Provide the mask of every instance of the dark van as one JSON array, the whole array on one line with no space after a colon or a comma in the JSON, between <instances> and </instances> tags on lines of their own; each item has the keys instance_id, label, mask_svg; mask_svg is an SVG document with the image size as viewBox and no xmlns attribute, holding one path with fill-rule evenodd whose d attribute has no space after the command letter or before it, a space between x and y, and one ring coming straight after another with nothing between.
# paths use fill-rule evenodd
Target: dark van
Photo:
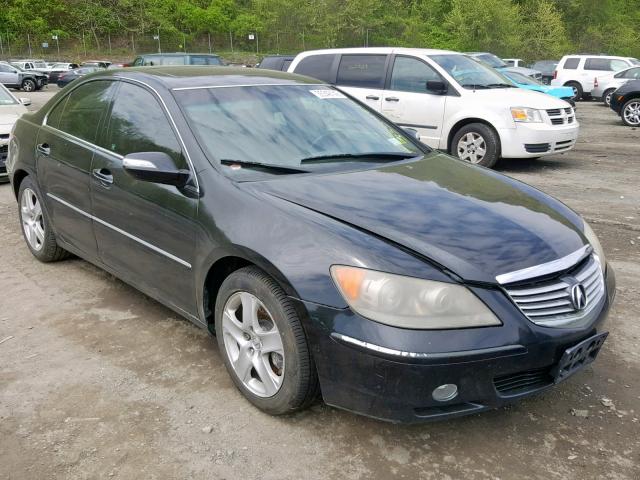
<instances>
[{"instance_id":1,"label":"dark van","mask_svg":"<svg viewBox=\"0 0 640 480\"><path fill-rule=\"evenodd\" d=\"M137 67L138 66L181 65L222 65L222 61L218 55L212 54L196 53L198 54L188 53L165 53L161 54L147 54L137 56L134 61L127 65Z\"/></svg>"}]
</instances>

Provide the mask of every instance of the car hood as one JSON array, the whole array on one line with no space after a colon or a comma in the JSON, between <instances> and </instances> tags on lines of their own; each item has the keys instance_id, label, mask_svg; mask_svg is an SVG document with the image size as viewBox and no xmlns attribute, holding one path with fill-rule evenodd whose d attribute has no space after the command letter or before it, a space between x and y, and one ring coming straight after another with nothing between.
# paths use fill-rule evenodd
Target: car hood
<instances>
[{"instance_id":1,"label":"car hood","mask_svg":"<svg viewBox=\"0 0 640 480\"><path fill-rule=\"evenodd\" d=\"M559 98L570 98L574 96L573 89L570 87L559 86L537 85L526 85L522 87L535 91L538 91Z\"/></svg>"},{"instance_id":2,"label":"car hood","mask_svg":"<svg viewBox=\"0 0 640 480\"><path fill-rule=\"evenodd\" d=\"M4 130L12 127L20 116L26 111L23 107L19 106L13 107L8 107L4 106L0 108L0 129Z\"/></svg>"},{"instance_id":3,"label":"car hood","mask_svg":"<svg viewBox=\"0 0 640 480\"><path fill-rule=\"evenodd\" d=\"M497 275L552 261L576 251L585 244L581 231L583 221L565 205L526 185L486 169L480 168L439 153L433 153L418 161L397 163L374 169L322 175L290 175L273 180L248 183L249 187L320 213L408 249L453 272L467 281L496 283Z\"/></svg>"}]
</instances>

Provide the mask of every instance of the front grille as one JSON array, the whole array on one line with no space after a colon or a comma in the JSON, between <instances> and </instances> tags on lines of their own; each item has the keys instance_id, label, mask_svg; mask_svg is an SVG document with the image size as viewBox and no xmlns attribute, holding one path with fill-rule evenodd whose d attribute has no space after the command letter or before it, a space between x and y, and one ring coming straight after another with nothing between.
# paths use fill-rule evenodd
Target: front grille
<instances>
[{"instance_id":1,"label":"front grille","mask_svg":"<svg viewBox=\"0 0 640 480\"><path fill-rule=\"evenodd\" d=\"M553 384L553 378L550 373L550 367L540 369L530 370L502 376L494 378L494 385L499 394L503 396L511 396L525 393L540 389Z\"/></svg>"},{"instance_id":2,"label":"front grille","mask_svg":"<svg viewBox=\"0 0 640 480\"><path fill-rule=\"evenodd\" d=\"M604 278L599 261L591 255L568 271L558 274L551 278L546 277L531 279L504 286L505 291L513 301L529 320L538 325L557 327L574 326L590 321L595 310L605 296ZM571 288L578 283L583 285L586 295L586 304L582 310L576 310L571 297Z\"/></svg>"},{"instance_id":3,"label":"front grille","mask_svg":"<svg viewBox=\"0 0 640 480\"><path fill-rule=\"evenodd\" d=\"M0 134L0 140L8 140L10 136L10 134Z\"/></svg>"},{"instance_id":4,"label":"front grille","mask_svg":"<svg viewBox=\"0 0 640 480\"><path fill-rule=\"evenodd\" d=\"M546 110L546 112L552 125L561 125L574 123L575 119L575 113L572 107L565 108L551 109Z\"/></svg>"},{"instance_id":5,"label":"front grille","mask_svg":"<svg viewBox=\"0 0 640 480\"><path fill-rule=\"evenodd\" d=\"M0 161L5 162L8 156L8 145L2 145L4 146L0 146Z\"/></svg>"},{"instance_id":6,"label":"front grille","mask_svg":"<svg viewBox=\"0 0 640 480\"><path fill-rule=\"evenodd\" d=\"M525 149L528 153L544 153L550 151L551 147L552 146L548 143L541 143L537 144L526 144L524 145Z\"/></svg>"}]
</instances>

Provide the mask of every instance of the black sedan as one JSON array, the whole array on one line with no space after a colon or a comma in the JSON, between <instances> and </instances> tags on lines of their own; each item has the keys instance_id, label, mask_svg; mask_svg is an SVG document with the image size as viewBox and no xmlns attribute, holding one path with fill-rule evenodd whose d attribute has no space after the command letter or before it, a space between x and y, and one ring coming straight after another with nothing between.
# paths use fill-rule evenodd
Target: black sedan
<instances>
[{"instance_id":1,"label":"black sedan","mask_svg":"<svg viewBox=\"0 0 640 480\"><path fill-rule=\"evenodd\" d=\"M623 85L611 94L610 108L614 110L621 118L625 125L633 127L640 127L640 80L632 80Z\"/></svg>"},{"instance_id":2,"label":"black sedan","mask_svg":"<svg viewBox=\"0 0 640 480\"><path fill-rule=\"evenodd\" d=\"M60 73L57 77L56 83L60 89L66 86L70 83L86 75L103 69L99 67L93 66L89 66L87 67L82 67Z\"/></svg>"},{"instance_id":3,"label":"black sedan","mask_svg":"<svg viewBox=\"0 0 640 480\"><path fill-rule=\"evenodd\" d=\"M615 292L614 274L595 235L582 218L558 201L520 182L429 149L408 133L336 89L309 78L274 71L208 67L155 67L92 74L63 90L37 112L22 116L12 136L8 166L26 245L40 262L57 261L72 253L98 265L216 335L222 359L237 388L255 406L274 415L303 409L320 393L328 404L377 418L413 422L457 416L493 408L549 388L593 361L608 334L603 326Z\"/></svg>"}]
</instances>

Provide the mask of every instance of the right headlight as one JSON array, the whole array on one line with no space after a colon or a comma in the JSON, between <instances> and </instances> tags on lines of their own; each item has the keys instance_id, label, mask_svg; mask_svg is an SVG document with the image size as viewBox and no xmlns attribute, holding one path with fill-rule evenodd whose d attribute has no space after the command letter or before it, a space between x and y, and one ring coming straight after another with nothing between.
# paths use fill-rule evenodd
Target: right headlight
<instances>
[{"instance_id":1,"label":"right headlight","mask_svg":"<svg viewBox=\"0 0 640 480\"><path fill-rule=\"evenodd\" d=\"M539 123L543 122L542 117L540 110L531 108L521 107L511 107L511 114L514 122L525 123Z\"/></svg>"},{"instance_id":2,"label":"right headlight","mask_svg":"<svg viewBox=\"0 0 640 480\"><path fill-rule=\"evenodd\" d=\"M499 319L469 289L460 285L403 276L350 266L334 265L331 269L331 274L339 290L351 308L362 316L381 323L398 327L416 329L448 329L502 325Z\"/></svg>"},{"instance_id":3,"label":"right headlight","mask_svg":"<svg viewBox=\"0 0 640 480\"><path fill-rule=\"evenodd\" d=\"M589 243L593 247L594 253L598 260L600 264L602 270L604 274L606 267L606 261L603 249L595 233L591 228L586 221L583 220L584 228L584 234Z\"/></svg>"}]
</instances>

